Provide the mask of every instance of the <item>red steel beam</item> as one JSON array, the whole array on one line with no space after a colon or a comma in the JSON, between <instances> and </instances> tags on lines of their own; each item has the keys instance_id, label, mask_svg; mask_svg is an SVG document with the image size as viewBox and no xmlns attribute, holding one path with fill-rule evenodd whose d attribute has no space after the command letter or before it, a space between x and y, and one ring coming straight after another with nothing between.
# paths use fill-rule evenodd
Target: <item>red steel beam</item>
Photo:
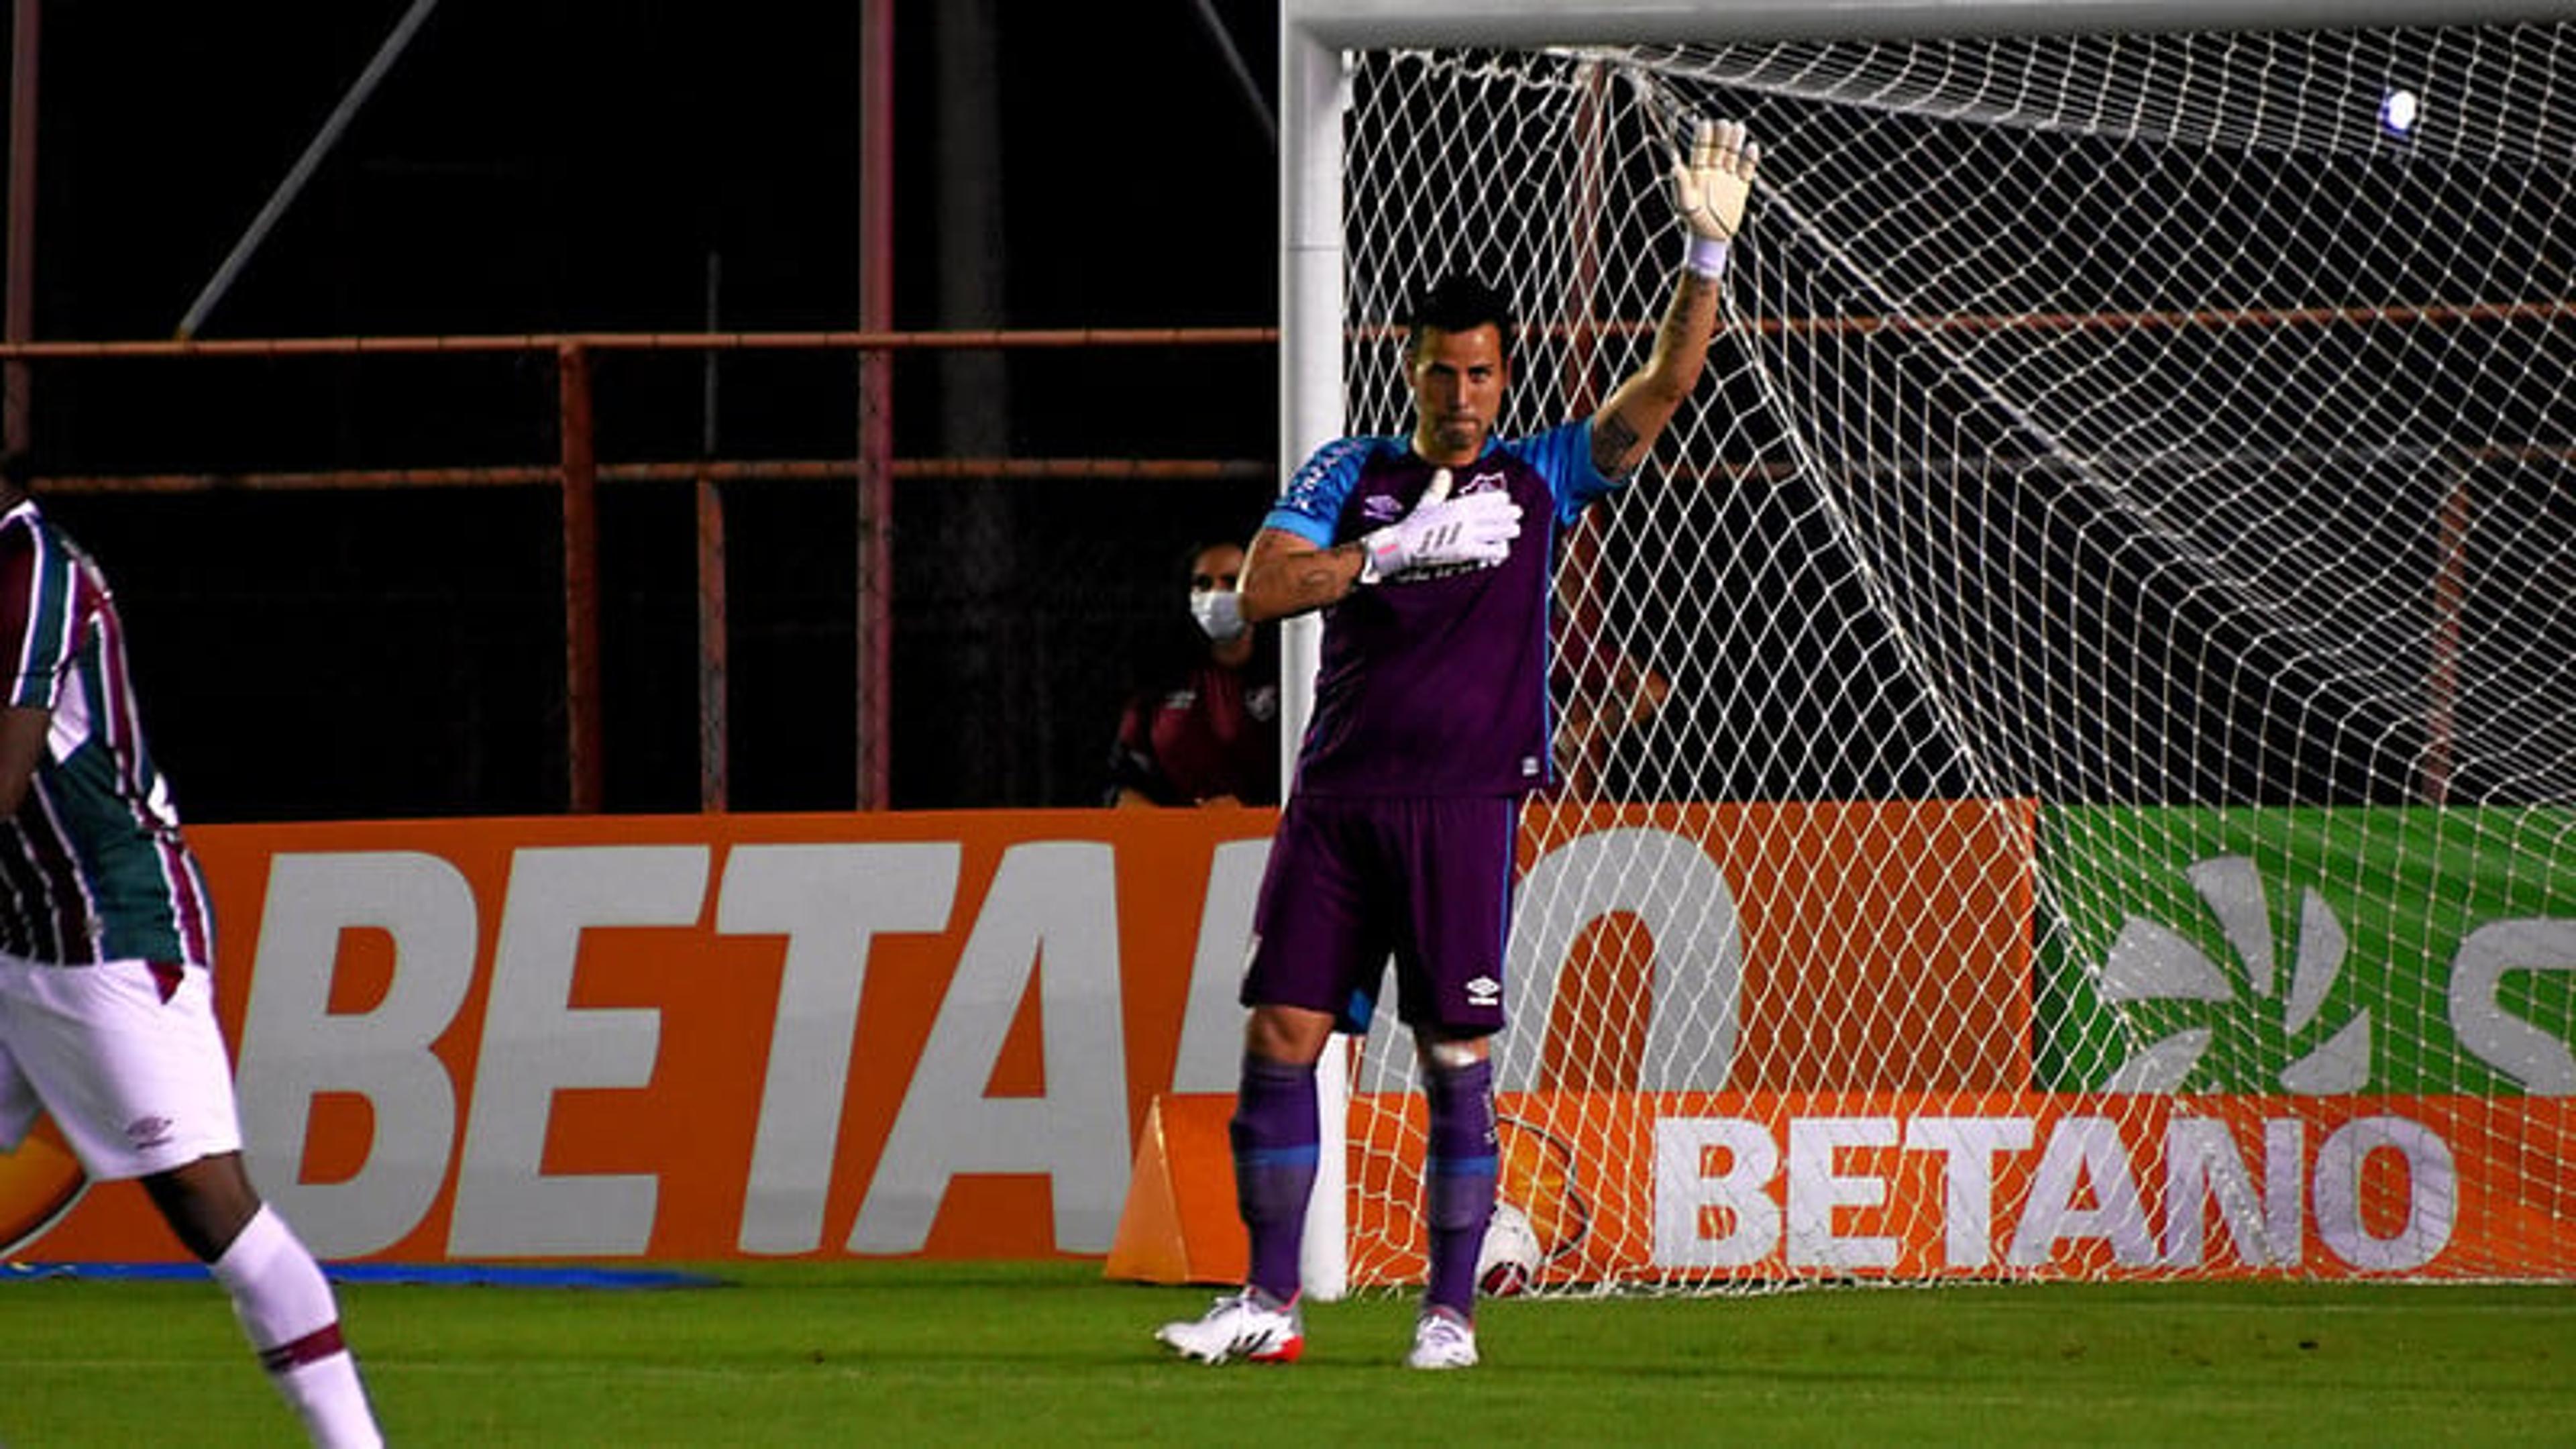
<instances>
[{"instance_id":1,"label":"red steel beam","mask_svg":"<svg viewBox=\"0 0 2576 1449\"><path fill-rule=\"evenodd\" d=\"M568 807L575 814L597 813L604 804L603 729L601 690L598 555L597 474L588 353L578 345L565 344L558 353L564 578L565 595Z\"/></svg>"}]
</instances>

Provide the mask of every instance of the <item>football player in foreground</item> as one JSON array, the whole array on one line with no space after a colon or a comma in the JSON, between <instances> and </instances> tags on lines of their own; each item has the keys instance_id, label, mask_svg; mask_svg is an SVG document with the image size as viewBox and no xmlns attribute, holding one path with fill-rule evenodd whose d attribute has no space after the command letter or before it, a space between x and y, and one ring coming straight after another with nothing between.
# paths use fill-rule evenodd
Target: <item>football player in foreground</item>
<instances>
[{"instance_id":1,"label":"football player in foreground","mask_svg":"<svg viewBox=\"0 0 2576 1449\"><path fill-rule=\"evenodd\" d=\"M92 1180L137 1179L183 1246L212 1269L260 1361L317 1446L355 1449L382 1443L327 1280L309 1251L256 1194L244 1170L230 1066L213 1010L211 919L203 880L141 734L115 602L98 567L47 521L23 487L16 457L0 461L0 645L10 662L0 707L0 1151L14 1148L47 1111Z\"/></svg>"}]
</instances>

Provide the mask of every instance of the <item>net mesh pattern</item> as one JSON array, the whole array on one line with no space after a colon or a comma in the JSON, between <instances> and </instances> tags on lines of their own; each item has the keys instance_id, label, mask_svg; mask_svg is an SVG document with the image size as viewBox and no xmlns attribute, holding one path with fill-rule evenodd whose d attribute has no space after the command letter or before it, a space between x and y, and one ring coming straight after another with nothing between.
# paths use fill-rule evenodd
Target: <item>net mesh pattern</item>
<instances>
[{"instance_id":1,"label":"net mesh pattern","mask_svg":"<svg viewBox=\"0 0 2576 1449\"><path fill-rule=\"evenodd\" d=\"M2192 1116L2297 1119L2284 1102L2416 1093L2453 1102L2494 1143L2535 1152L2529 1104L2576 1091L2576 853L2576 489L2567 380L2576 364L2575 98L2564 27L1357 54L1345 148L1347 415L1353 432L1410 431L1396 322L1409 295L1451 269L1502 285L1519 311L1507 436L1587 413L1647 356L1683 246L1665 175L1695 116L1742 118L1767 150L1705 380L1632 485L1577 530L1559 586L1562 798L1532 808L1503 1039L1505 1191L1540 1220L1556 1285L1715 1290L1814 1275L1912 1276L1872 1243L1921 1241L1903 1141L1845 1144L1859 1199L1803 1216L1785 1168L1764 1196L1675 1220L1669 1165L1600 1145L1638 1094L1802 1091L1809 1112L1904 1120L1903 1093L2082 1094L2131 1137ZM2355 1181L2328 1191L2326 1127L2309 1124L2266 1208L2146 1180L2137 1237L2102 1183L2048 1205L2046 1175L1997 1171L1985 1272L2123 1274L2248 1265L2253 1221L2297 1195L2264 1270L2329 1264L2331 1209L2355 1214L2355 1253L2398 1268L2429 1233L2421 1160L2349 1147ZM1399 1282L1420 1270L1412 1045L1382 1021L1355 1076L1355 1165L1357 1282ZM2557 1160L2513 1171L2516 1211L2566 1218ZM2498 1244L2468 1272L2557 1277L2576 1265ZM2252 1126L2241 1196L2264 1197L2267 1130ZM2012 1227L2046 1206L2069 1231L2032 1248ZM1759 1228L1779 1213L1769 1252L1699 1252ZM1742 1157L1703 1149L1701 1167L1722 1178Z\"/></svg>"}]
</instances>

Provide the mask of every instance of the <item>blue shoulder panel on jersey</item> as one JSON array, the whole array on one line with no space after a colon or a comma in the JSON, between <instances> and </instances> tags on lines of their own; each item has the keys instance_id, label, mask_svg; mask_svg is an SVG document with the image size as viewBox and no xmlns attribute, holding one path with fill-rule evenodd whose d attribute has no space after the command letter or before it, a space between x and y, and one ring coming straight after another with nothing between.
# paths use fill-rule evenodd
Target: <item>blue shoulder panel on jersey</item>
<instances>
[{"instance_id":1,"label":"blue shoulder panel on jersey","mask_svg":"<svg viewBox=\"0 0 2576 1449\"><path fill-rule=\"evenodd\" d=\"M1587 417L1505 444L1546 480L1555 498L1558 523L1570 526L1590 502L1624 486L1627 479L1606 477L1597 470L1592 461L1592 422Z\"/></svg>"},{"instance_id":2,"label":"blue shoulder panel on jersey","mask_svg":"<svg viewBox=\"0 0 2576 1449\"><path fill-rule=\"evenodd\" d=\"M1340 438L1321 446L1295 474L1261 524L1264 529L1276 529L1299 536L1321 548L1332 546L1341 512L1365 464L1382 450L1403 446L1388 438L1363 435Z\"/></svg>"},{"instance_id":3,"label":"blue shoulder panel on jersey","mask_svg":"<svg viewBox=\"0 0 2576 1449\"><path fill-rule=\"evenodd\" d=\"M1404 441L1381 436L1357 435L1334 440L1320 447L1292 477L1261 526L1288 532L1324 548L1332 545L1341 512L1366 464L1383 453L1403 451ZM1592 423L1585 417L1524 438L1489 443L1489 448L1507 450L1527 463L1550 485L1560 524L1571 524L1589 503L1625 485L1626 479L1605 477L1593 465L1591 451Z\"/></svg>"}]
</instances>

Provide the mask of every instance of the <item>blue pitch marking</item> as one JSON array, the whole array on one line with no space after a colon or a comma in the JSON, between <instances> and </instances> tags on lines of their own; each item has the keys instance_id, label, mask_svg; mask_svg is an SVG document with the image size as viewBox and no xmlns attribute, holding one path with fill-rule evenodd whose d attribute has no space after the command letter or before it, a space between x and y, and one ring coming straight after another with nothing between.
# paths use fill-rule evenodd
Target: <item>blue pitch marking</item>
<instances>
[{"instance_id":1,"label":"blue pitch marking","mask_svg":"<svg viewBox=\"0 0 2576 1449\"><path fill-rule=\"evenodd\" d=\"M323 1264L327 1276L334 1281L350 1283L632 1290L725 1286L725 1279L677 1270L549 1266L507 1266L456 1264ZM209 1270L197 1263L32 1263L0 1262L0 1282L61 1278L138 1281L186 1281L207 1279Z\"/></svg>"}]
</instances>

